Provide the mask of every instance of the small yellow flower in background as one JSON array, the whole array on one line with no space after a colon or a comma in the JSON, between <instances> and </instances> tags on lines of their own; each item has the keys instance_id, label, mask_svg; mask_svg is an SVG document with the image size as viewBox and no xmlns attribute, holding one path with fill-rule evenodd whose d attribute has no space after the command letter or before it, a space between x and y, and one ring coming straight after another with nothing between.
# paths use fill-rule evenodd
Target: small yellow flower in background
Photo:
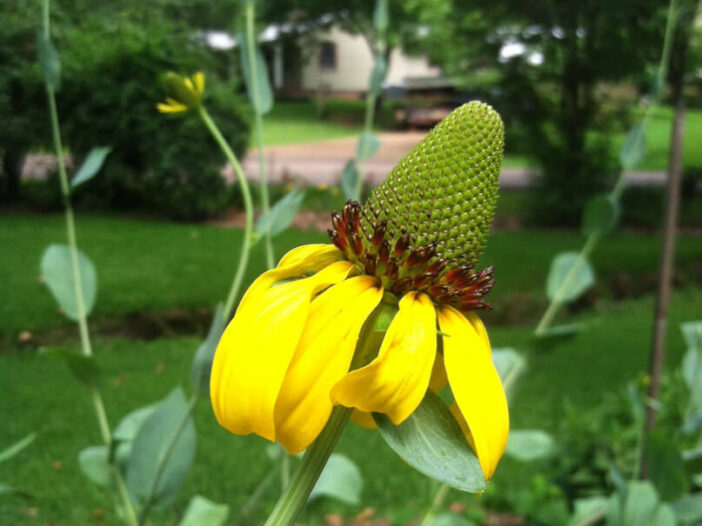
<instances>
[{"instance_id":1,"label":"small yellow flower in background","mask_svg":"<svg viewBox=\"0 0 702 526\"><path fill-rule=\"evenodd\" d=\"M335 405L353 408L352 420L365 427L376 427L371 413L384 413L397 426L414 413L429 389L437 392L448 385L455 401L450 409L476 454L486 480L492 476L506 446L510 421L505 394L492 360L487 331L474 310L490 307L483 299L494 283L492 267L481 271L474 270L492 221L503 146L503 126L498 114L486 104L474 102L455 110L400 162L364 206L348 201L340 214L332 213L331 245L308 245L295 248L283 257L276 268L263 273L248 289L218 345L211 374L211 401L219 424L239 436L255 433L271 441L277 440L293 455L307 448L323 430ZM370 356L365 356L379 312L390 309L395 315Z\"/></svg>"},{"instance_id":2,"label":"small yellow flower in background","mask_svg":"<svg viewBox=\"0 0 702 526\"><path fill-rule=\"evenodd\" d=\"M183 113L189 110L198 108L201 104L205 86L205 78L202 72L195 73L192 77L186 77L170 72L166 76L166 81L173 97L167 97L165 103L158 103L156 107L160 113Z\"/></svg>"}]
</instances>

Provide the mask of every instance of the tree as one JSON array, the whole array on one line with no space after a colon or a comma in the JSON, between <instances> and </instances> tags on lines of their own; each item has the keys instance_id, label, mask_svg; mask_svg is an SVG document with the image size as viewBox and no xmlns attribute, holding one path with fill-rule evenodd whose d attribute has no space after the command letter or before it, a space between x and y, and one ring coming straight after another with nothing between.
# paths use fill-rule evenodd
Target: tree
<instances>
[{"instance_id":1,"label":"tree","mask_svg":"<svg viewBox=\"0 0 702 526\"><path fill-rule=\"evenodd\" d=\"M487 75L495 89L485 91L509 123L524 128L524 147L536 160L541 170L536 212L542 220L557 224L575 224L588 197L600 190L607 183L607 176L617 170L610 142L594 131L602 131L603 100L597 97L597 88L606 83L639 81L648 64L656 61L660 55L667 2L660 0L622 0L615 3L604 0L566 0L539 2L516 0L497 0L490 2L475 0L455 0L448 5L417 6L418 17L432 27L427 48L461 86L479 92L486 86L482 81Z\"/></svg>"}]
</instances>

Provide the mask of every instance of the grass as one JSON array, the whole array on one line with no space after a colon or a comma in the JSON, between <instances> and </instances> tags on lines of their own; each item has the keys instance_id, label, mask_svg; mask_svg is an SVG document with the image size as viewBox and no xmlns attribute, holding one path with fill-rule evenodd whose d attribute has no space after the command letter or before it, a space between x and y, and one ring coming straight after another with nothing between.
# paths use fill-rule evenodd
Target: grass
<instances>
[{"instance_id":1,"label":"grass","mask_svg":"<svg viewBox=\"0 0 702 526\"><path fill-rule=\"evenodd\" d=\"M361 131L364 108L364 101L333 101L327 101L324 120L318 119L315 101L277 102L270 114L264 119L266 145L292 144L355 136ZM669 152L670 129L673 111L670 107L660 106L655 109L647 129L647 147L646 154L637 170L661 171L667 168ZM685 140L683 156L685 167L702 167L702 150L696 146L702 142L702 110L689 109L686 114L685 129ZM527 154L512 153L505 156L503 167L508 168L529 168L531 161ZM393 129L397 127L393 119L392 108L389 104L379 115L377 124L380 129ZM613 134L612 141L617 152L625 140L626 133Z\"/></svg>"},{"instance_id":2,"label":"grass","mask_svg":"<svg viewBox=\"0 0 702 526\"><path fill-rule=\"evenodd\" d=\"M0 481L29 491L33 497L0 499L0 524L45 525L117 524L108 493L87 483L76 462L78 451L100 441L86 392L59 362L38 354L33 346L16 347L19 330L46 331L65 324L44 286L37 282L38 262L45 245L64 240L61 215L33 216L4 215L0 241L4 256L0 261L0 329L5 335L4 352L0 353L0 412L4 425L0 427L0 448L35 430L40 436L30 448L4 465ZM514 428L537 427L554 430L566 401L584 409L597 403L604 393L620 386L646 368L653 304L650 294L622 302L611 302L607 282L622 272L636 283L651 275L657 262L658 239L654 236L619 233L605 240L592 259L600 278L594 301L575 317L588 322L587 328L573 339L534 356L511 409ZM210 307L224 297L232 275L240 232L208 226L175 224L136 219L80 216L78 220L79 241L99 269L99 295L93 319L122 315L137 310L155 311L177 307ZM280 486L270 487L249 519L243 520L239 514L251 492L272 465L265 453L266 441L253 437L233 437L217 426L207 403L202 401L194 414L199 440L196 461L177 502L180 512L195 493L229 504L234 513L229 521L243 524L260 522L273 503ZM164 397L177 383L186 386L192 356L201 339L193 335L144 341L96 335L96 356L105 373L103 390L112 425L131 410ZM338 449L359 464L364 476L363 506L373 507L377 514L401 525L420 514L430 501L434 485L394 456L375 433L349 426ZM555 252L578 248L582 238L573 232L500 232L491 237L483 263L498 265L498 285L492 298L499 306L497 313L516 309L517 298L525 294L540 298L549 260ZM683 236L678 242L677 262L687 277L687 288L675 292L670 310L667 367L678 365L682 348L677 323L699 317L702 307L702 284L697 272L702 253L699 237ZM534 325L502 326L492 323L489 329L494 346L525 347ZM505 462L495 480L495 488L515 489L540 468ZM308 508L300 521L319 525L328 511L353 516L360 508L319 501ZM324 241L323 233L289 232L275 240L278 253L300 243ZM246 280L250 280L263 268L263 255L256 251ZM169 511L155 515L155 524L173 524L176 519ZM472 498L452 492L448 501L474 502ZM67 342L75 341L75 329L68 325ZM537 303L534 315L540 314L542 305Z\"/></svg>"},{"instance_id":3,"label":"grass","mask_svg":"<svg viewBox=\"0 0 702 526\"><path fill-rule=\"evenodd\" d=\"M80 248L95 262L98 273L98 296L93 319L109 316L121 316L138 311L157 312L166 309L213 307L225 297L233 275L241 233L237 230L203 225L179 224L147 220L98 216L80 216L77 221ZM4 346L13 346L19 331L41 331L67 324L45 286L39 282L39 261L46 246L52 243L63 243L65 238L62 215L6 215L3 219L4 228L0 232L0 247L7 247L0 262L0 297L9 299L0 303L0 334L4 334ZM541 295L549 261L558 251L578 249L583 237L573 232L515 231L497 233L490 238L482 264L496 266L498 284L489 298L497 305L504 305L525 294ZM655 271L659 246L658 238L651 235L618 233L605 239L593 258L594 265L605 282L623 273L633 280L647 278ZM698 279L702 257L702 245L696 236L681 236L677 244L678 269L688 282ZM298 244L328 241L325 233L290 231L274 240L278 256ZM255 248L245 281L250 282L264 268L262 246Z\"/></svg>"}]
</instances>

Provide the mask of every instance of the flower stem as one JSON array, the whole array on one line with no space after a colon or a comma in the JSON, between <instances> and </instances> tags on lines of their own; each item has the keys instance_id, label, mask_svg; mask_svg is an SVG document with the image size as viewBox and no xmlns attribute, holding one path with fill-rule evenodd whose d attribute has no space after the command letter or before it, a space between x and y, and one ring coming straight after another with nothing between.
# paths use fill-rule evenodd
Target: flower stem
<instances>
[{"instance_id":1,"label":"flower stem","mask_svg":"<svg viewBox=\"0 0 702 526\"><path fill-rule=\"evenodd\" d=\"M220 147L235 171L243 196L245 207L246 219L239 263L222 313L226 322L231 315L239 292L248 263L253 232L253 204L248 184L240 164L231 148L219 129L205 108L201 105L198 110L199 115L217 143Z\"/></svg>"},{"instance_id":2,"label":"flower stem","mask_svg":"<svg viewBox=\"0 0 702 526\"><path fill-rule=\"evenodd\" d=\"M370 89L366 97L366 103L363 133L366 137L372 132L375 115L375 111L377 95ZM365 159L358 159L357 163L358 171L358 175L354 191L354 200L359 201L360 203L363 185L365 178Z\"/></svg>"},{"instance_id":3,"label":"flower stem","mask_svg":"<svg viewBox=\"0 0 702 526\"><path fill-rule=\"evenodd\" d=\"M267 183L267 178L265 168L263 126L262 114L260 110L260 106L258 86L258 74L257 70L258 64L256 58L256 44L254 26L255 7L253 2L246 3L246 32L248 59L250 71L249 80L251 84L251 89L252 105L254 109L254 125L257 144L259 167L259 176L262 210L263 214L268 214L270 207L270 201ZM270 230L268 230L264 237L267 267L270 269L274 266L274 256L272 240Z\"/></svg>"},{"instance_id":4,"label":"flower stem","mask_svg":"<svg viewBox=\"0 0 702 526\"><path fill-rule=\"evenodd\" d=\"M340 406L336 406L332 412L329 421L318 437L306 452L290 482L281 496L267 520L264 526L291 526L304 507L311 492L338 440L341 435L351 413L351 409Z\"/></svg>"},{"instance_id":5,"label":"flower stem","mask_svg":"<svg viewBox=\"0 0 702 526\"><path fill-rule=\"evenodd\" d=\"M65 165L65 159L60 130L57 106L54 88L45 81L54 146L56 157L66 225L66 234L69 247L72 278L78 318L78 324L82 353L89 358L93 353L88 325L78 258L77 238L69 185ZM90 389L90 393L103 442L109 447L112 439L103 399L94 384ZM112 469L124 510L130 525L137 525L136 513L131 500L128 494L124 480L118 467L113 464ZM44 0L42 14L43 30L46 40L50 40L50 0Z\"/></svg>"}]
</instances>

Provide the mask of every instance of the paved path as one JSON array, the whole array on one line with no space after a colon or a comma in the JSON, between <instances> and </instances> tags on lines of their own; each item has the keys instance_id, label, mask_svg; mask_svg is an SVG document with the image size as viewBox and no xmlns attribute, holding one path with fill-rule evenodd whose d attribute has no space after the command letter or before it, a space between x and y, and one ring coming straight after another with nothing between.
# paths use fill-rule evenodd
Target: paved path
<instances>
[{"instance_id":1,"label":"paved path","mask_svg":"<svg viewBox=\"0 0 702 526\"><path fill-rule=\"evenodd\" d=\"M347 161L354 155L357 139L352 137L308 143L265 147L266 171L269 182L293 181L298 180L311 184L336 184ZM366 162L366 179L373 184L378 184L406 153L410 151L424 136L426 132L408 131L406 132L388 132L380 133L381 146L375 156ZM518 168L504 168L501 174L500 185L504 188L518 189L527 187L530 183L529 170ZM665 172L639 171L629 173L627 177L627 185L663 184L665 180ZM250 150L245 159L243 165L248 178L258 180L259 174L257 150ZM235 175L229 165L224 172L227 179L233 181Z\"/></svg>"}]
</instances>

